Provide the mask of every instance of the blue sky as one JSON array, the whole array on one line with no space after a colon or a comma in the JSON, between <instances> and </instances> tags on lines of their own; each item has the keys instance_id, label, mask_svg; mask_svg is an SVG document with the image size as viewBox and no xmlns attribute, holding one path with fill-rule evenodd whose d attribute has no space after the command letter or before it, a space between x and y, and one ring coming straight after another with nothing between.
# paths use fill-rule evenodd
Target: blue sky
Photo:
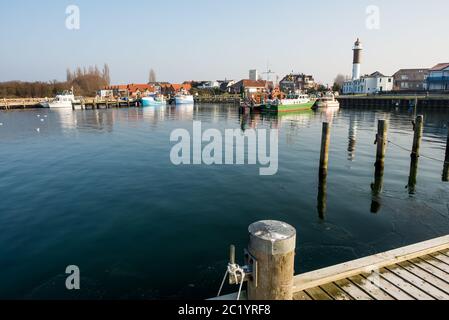
<instances>
[{"instance_id":1,"label":"blue sky","mask_svg":"<svg viewBox=\"0 0 449 320\"><path fill-rule=\"evenodd\" d=\"M294 0L237 0L217 1L213 0L171 1L135 0L122 1L110 0L30 0L0 1L0 81L13 80L64 80L67 67L109 64L113 82L147 82L150 68L154 68L160 81L180 82L186 80L239 79L247 77L248 69L255 68L265 72L267 63L281 77L290 71L309 73L324 84L331 83L338 73L351 74L352 48L355 38L360 37L365 46L362 73L370 73L377 70L390 75L401 68L430 67L440 62L449 62L449 43L447 39L449 2L445 0L412 1L408 0L347 0L343 1L325 0L306 1ZM76 31L65 29L66 11L67 5L76 5L80 7L81 29ZM374 4L380 8L380 30L369 30L366 26L366 7Z\"/></svg>"}]
</instances>

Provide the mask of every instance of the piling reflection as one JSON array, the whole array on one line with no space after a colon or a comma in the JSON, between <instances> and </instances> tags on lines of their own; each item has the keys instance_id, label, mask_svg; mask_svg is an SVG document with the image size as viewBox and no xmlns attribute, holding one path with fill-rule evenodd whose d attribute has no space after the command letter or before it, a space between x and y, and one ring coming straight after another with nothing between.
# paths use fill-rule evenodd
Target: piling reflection
<instances>
[{"instance_id":1,"label":"piling reflection","mask_svg":"<svg viewBox=\"0 0 449 320\"><path fill-rule=\"evenodd\" d=\"M412 156L411 161L409 178L408 185L408 190L410 195L412 195L416 193L417 175L418 171L419 159L418 157Z\"/></svg>"},{"instance_id":2,"label":"piling reflection","mask_svg":"<svg viewBox=\"0 0 449 320\"><path fill-rule=\"evenodd\" d=\"M327 208L327 172L325 173L320 172L319 177L318 195L317 200L317 209L318 211L319 219L324 220L326 216Z\"/></svg>"},{"instance_id":3,"label":"piling reflection","mask_svg":"<svg viewBox=\"0 0 449 320\"><path fill-rule=\"evenodd\" d=\"M449 162L446 162L444 165L443 174L443 179L442 177L443 182L449 182Z\"/></svg>"},{"instance_id":4,"label":"piling reflection","mask_svg":"<svg viewBox=\"0 0 449 320\"><path fill-rule=\"evenodd\" d=\"M355 160L356 149L357 137L358 130L356 118L352 116L350 118L349 135L348 133L349 138L348 139L348 160L353 161Z\"/></svg>"},{"instance_id":5,"label":"piling reflection","mask_svg":"<svg viewBox=\"0 0 449 320\"><path fill-rule=\"evenodd\" d=\"M375 178L374 183L371 184L372 195L371 212L373 213L377 213L380 211L381 207L381 194L383 190L384 180L384 162L382 161L375 164Z\"/></svg>"}]
</instances>

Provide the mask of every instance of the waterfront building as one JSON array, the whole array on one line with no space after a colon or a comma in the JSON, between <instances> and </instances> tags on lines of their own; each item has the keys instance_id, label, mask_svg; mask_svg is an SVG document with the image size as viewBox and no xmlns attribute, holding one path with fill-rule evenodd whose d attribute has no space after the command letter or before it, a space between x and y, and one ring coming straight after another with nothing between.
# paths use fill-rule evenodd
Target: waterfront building
<instances>
[{"instance_id":1,"label":"waterfront building","mask_svg":"<svg viewBox=\"0 0 449 320\"><path fill-rule=\"evenodd\" d=\"M188 82L184 82L183 84L167 84L161 85L161 93L164 95L170 95L172 96L178 94L176 93L185 92L190 92L190 91L192 88L192 84Z\"/></svg>"},{"instance_id":2,"label":"waterfront building","mask_svg":"<svg viewBox=\"0 0 449 320\"><path fill-rule=\"evenodd\" d=\"M254 69L249 71L249 80L256 81L260 80L259 79L259 74L257 70Z\"/></svg>"},{"instance_id":3,"label":"waterfront building","mask_svg":"<svg viewBox=\"0 0 449 320\"><path fill-rule=\"evenodd\" d=\"M427 86L429 91L445 91L449 90L449 63L440 63L429 70L429 74L427 78Z\"/></svg>"},{"instance_id":4,"label":"waterfront building","mask_svg":"<svg viewBox=\"0 0 449 320\"><path fill-rule=\"evenodd\" d=\"M220 80L218 81L220 85L220 90L225 93L230 93L232 91L232 87L236 82L233 80Z\"/></svg>"},{"instance_id":5,"label":"waterfront building","mask_svg":"<svg viewBox=\"0 0 449 320\"><path fill-rule=\"evenodd\" d=\"M343 86L343 94L375 94L384 92L388 92L393 90L393 76L386 76L379 72L375 72L374 74L368 75L363 76L358 79L345 82Z\"/></svg>"},{"instance_id":6,"label":"waterfront building","mask_svg":"<svg viewBox=\"0 0 449 320\"><path fill-rule=\"evenodd\" d=\"M379 72L375 72L369 75L361 76L361 66L363 46L359 38L354 44L353 51L353 58L352 79L344 83L343 88L343 94L374 94L391 91L393 90L393 85L394 81L392 76L386 76Z\"/></svg>"},{"instance_id":7,"label":"waterfront building","mask_svg":"<svg viewBox=\"0 0 449 320\"><path fill-rule=\"evenodd\" d=\"M116 97L125 97L129 96L132 97L136 97L149 94L150 93L154 93L156 90L155 86L147 84L129 84L125 85L114 85L108 86L102 89L100 92L107 93L110 92L114 93L112 95Z\"/></svg>"},{"instance_id":8,"label":"waterfront building","mask_svg":"<svg viewBox=\"0 0 449 320\"><path fill-rule=\"evenodd\" d=\"M429 74L429 69L402 69L398 71L393 75L394 81L394 91L423 91L427 90L427 78Z\"/></svg>"},{"instance_id":9,"label":"waterfront building","mask_svg":"<svg viewBox=\"0 0 449 320\"><path fill-rule=\"evenodd\" d=\"M204 81L200 83L202 84L197 87L200 89L216 89L220 88L220 83L217 81Z\"/></svg>"},{"instance_id":10,"label":"waterfront building","mask_svg":"<svg viewBox=\"0 0 449 320\"><path fill-rule=\"evenodd\" d=\"M312 75L298 74L293 74L293 73L284 77L279 83L280 88L282 92L287 93L298 93L305 92L312 89L316 89L317 85Z\"/></svg>"},{"instance_id":11,"label":"waterfront building","mask_svg":"<svg viewBox=\"0 0 449 320\"><path fill-rule=\"evenodd\" d=\"M244 93L246 94L263 93L267 92L272 89L273 89L273 83L268 81L262 80L258 80L258 81L247 79L243 79L245 80L240 80L240 81L231 86L231 92L236 94L240 94Z\"/></svg>"}]
</instances>

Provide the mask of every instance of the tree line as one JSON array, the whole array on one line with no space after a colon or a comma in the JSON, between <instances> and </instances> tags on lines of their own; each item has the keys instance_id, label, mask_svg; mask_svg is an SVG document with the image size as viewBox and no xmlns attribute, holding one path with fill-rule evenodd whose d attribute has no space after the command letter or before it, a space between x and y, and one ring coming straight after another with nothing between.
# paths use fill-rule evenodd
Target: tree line
<instances>
[{"instance_id":1,"label":"tree line","mask_svg":"<svg viewBox=\"0 0 449 320\"><path fill-rule=\"evenodd\" d=\"M0 83L0 98L39 98L52 97L66 90L74 89L75 95L80 96L94 96L98 90L105 86L110 85L110 71L109 67L106 63L101 71L96 65L82 68L80 66L73 71L67 68L66 81L34 82L10 81Z\"/></svg>"}]
</instances>

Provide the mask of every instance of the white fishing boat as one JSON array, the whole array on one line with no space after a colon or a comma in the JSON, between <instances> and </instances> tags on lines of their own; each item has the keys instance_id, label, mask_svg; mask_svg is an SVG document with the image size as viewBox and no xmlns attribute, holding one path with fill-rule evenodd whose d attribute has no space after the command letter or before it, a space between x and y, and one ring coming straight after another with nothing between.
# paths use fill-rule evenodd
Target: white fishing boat
<instances>
[{"instance_id":1,"label":"white fishing boat","mask_svg":"<svg viewBox=\"0 0 449 320\"><path fill-rule=\"evenodd\" d=\"M175 96L175 102L177 105L182 104L194 104L194 99L193 95L185 94L187 93L183 93Z\"/></svg>"},{"instance_id":2,"label":"white fishing boat","mask_svg":"<svg viewBox=\"0 0 449 320\"><path fill-rule=\"evenodd\" d=\"M147 97L142 97L142 106L144 107L153 106L157 106L166 105L167 102L166 102L165 98L161 95L151 94L153 95L145 96Z\"/></svg>"},{"instance_id":3,"label":"white fishing boat","mask_svg":"<svg viewBox=\"0 0 449 320\"><path fill-rule=\"evenodd\" d=\"M80 103L80 101L76 99L73 93L73 91L65 91L61 94L58 94L53 100L41 102L41 105L46 108L72 108L74 103Z\"/></svg>"},{"instance_id":4,"label":"white fishing boat","mask_svg":"<svg viewBox=\"0 0 449 320\"><path fill-rule=\"evenodd\" d=\"M340 108L340 104L336 98L335 97L334 93L328 92L330 93L326 93L323 97L318 98L313 108L316 109L338 109Z\"/></svg>"}]
</instances>

